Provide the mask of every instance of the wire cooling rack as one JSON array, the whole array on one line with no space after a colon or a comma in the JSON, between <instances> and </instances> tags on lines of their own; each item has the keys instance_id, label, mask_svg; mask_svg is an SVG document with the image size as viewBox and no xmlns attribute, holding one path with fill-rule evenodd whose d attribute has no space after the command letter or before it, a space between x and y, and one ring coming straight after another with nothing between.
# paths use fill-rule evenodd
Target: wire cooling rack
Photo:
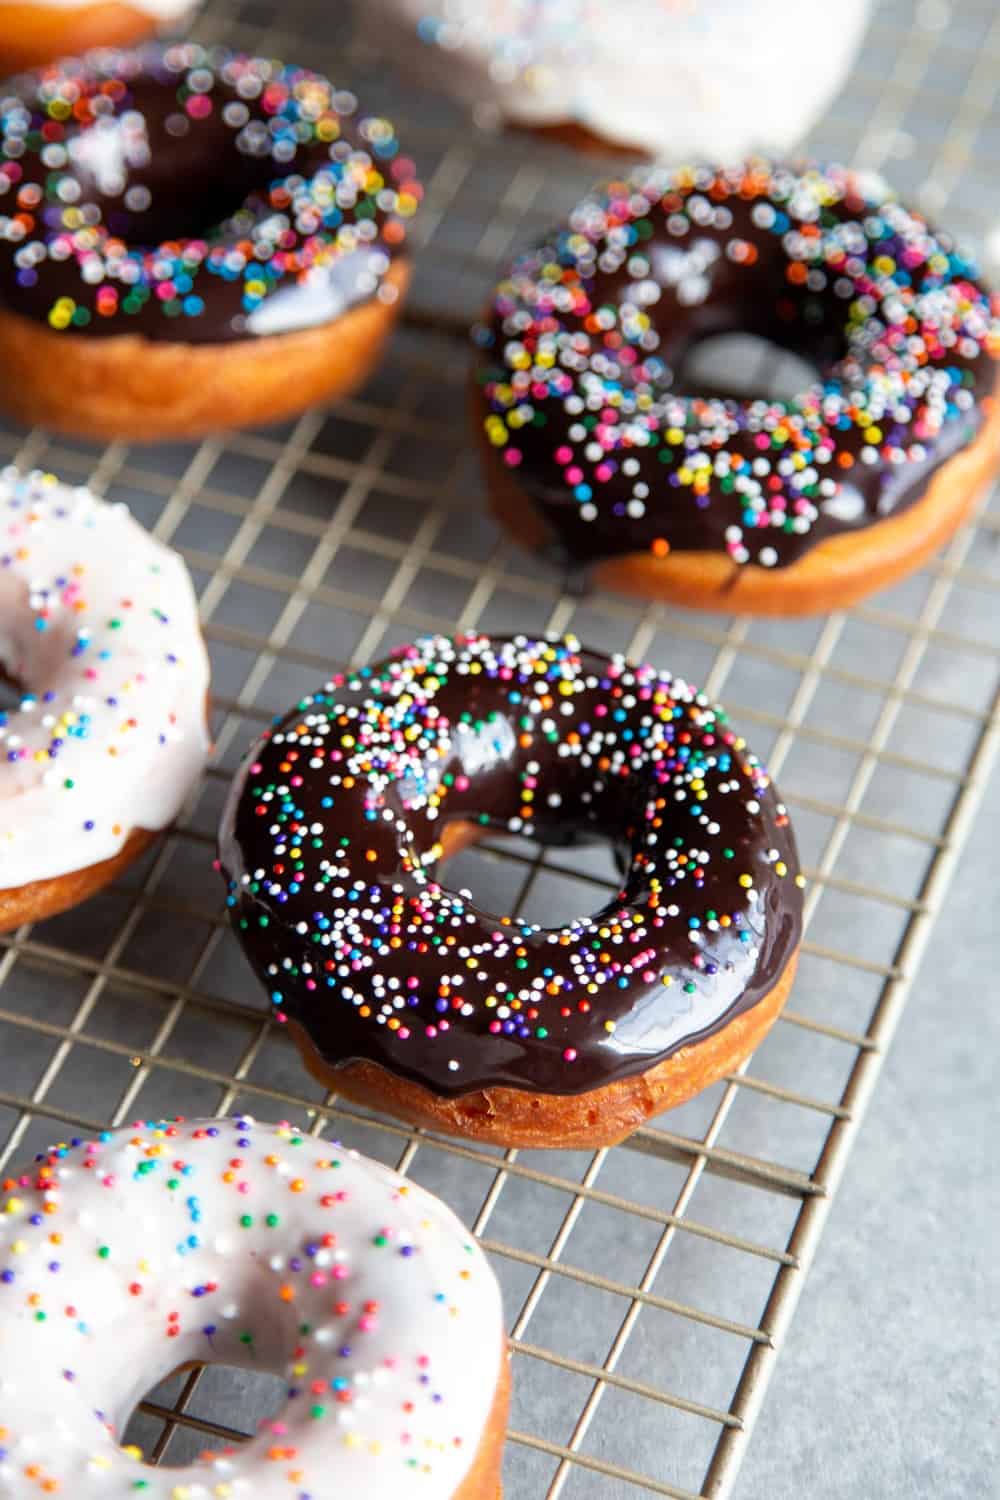
<instances>
[{"instance_id":1,"label":"wire cooling rack","mask_svg":"<svg viewBox=\"0 0 1000 1500\"><path fill-rule=\"evenodd\" d=\"M602 595L580 598L499 535L485 514L463 414L464 333L504 256L571 206L595 168L522 138L490 140L386 75L321 3L215 3L198 23L201 37L307 61L355 82L367 105L391 111L429 186L414 298L384 364L362 395L280 429L153 449L98 448L0 426L2 459L51 468L120 500L183 554L195 576L214 667L217 753L178 827L118 885L75 912L0 941L0 1165L22 1158L64 1132L164 1114L246 1111L340 1137L439 1191L481 1236L503 1281L514 1355L514 1400L506 1476L510 1496L728 1496L856 1133L964 843L999 740L1000 511L994 498L925 573L849 613L798 623L689 615ZM214 830L228 779L250 737L333 666L363 663L422 629L573 629L586 641L668 665L722 696L781 780L810 879L803 960L790 1008L747 1068L609 1152L506 1153L417 1134L321 1095L278 1030L223 921L220 884L210 868ZM885 168L900 190L975 239L990 233L1000 128L991 113L1000 72L1000 14L988 0L893 0L880 6L852 84L811 143L819 154ZM466 852L452 875L497 905L551 921L602 901L616 880L603 853L566 855L507 840ZM166 1382L140 1407L131 1432L157 1460L178 1463L210 1438L248 1432L275 1394L261 1381L212 1370Z\"/></svg>"}]
</instances>

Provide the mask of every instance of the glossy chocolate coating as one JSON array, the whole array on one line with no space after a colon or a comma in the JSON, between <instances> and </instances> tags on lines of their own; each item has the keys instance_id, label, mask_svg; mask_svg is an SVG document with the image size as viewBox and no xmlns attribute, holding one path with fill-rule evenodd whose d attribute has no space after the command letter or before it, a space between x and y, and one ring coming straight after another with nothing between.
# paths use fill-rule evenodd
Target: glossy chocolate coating
<instances>
[{"instance_id":1,"label":"glossy chocolate coating","mask_svg":"<svg viewBox=\"0 0 1000 1500\"><path fill-rule=\"evenodd\" d=\"M762 166L725 172L655 169L595 192L555 237L519 259L495 294L491 320L478 335L485 430L569 558L581 564L647 549L728 552L735 563L787 566L826 537L869 526L917 501L935 470L976 434L982 419L982 400L993 392L1000 327L970 260L867 179L842 171L796 173ZM762 337L817 365L823 378L792 402L715 400L676 389L676 372L693 346L710 336L738 331Z\"/></svg>"},{"instance_id":2,"label":"glossy chocolate coating","mask_svg":"<svg viewBox=\"0 0 1000 1500\"><path fill-rule=\"evenodd\" d=\"M718 711L694 689L668 675L584 650L571 638L542 641L480 637L425 638L385 664L334 681L301 703L252 749L231 788L220 831L220 858L237 935L280 1014L299 1022L331 1068L365 1058L447 1097L498 1085L574 1095L647 1070L685 1045L711 1034L770 993L796 948L801 934L802 900L794 836L766 773ZM622 888L596 912L555 930L492 915L434 880L434 847L448 821L533 836L545 845L609 838L622 855Z\"/></svg>"},{"instance_id":3,"label":"glossy chocolate coating","mask_svg":"<svg viewBox=\"0 0 1000 1500\"><path fill-rule=\"evenodd\" d=\"M372 296L405 234L400 203L408 213L417 188L388 123L360 117L354 97L309 71L188 44L98 54L16 79L0 108L0 305L26 318L100 338L136 332L153 341L226 342L275 330L258 316L262 305L300 289L289 328L321 322ZM311 275L316 296L307 307L301 288Z\"/></svg>"}]
</instances>

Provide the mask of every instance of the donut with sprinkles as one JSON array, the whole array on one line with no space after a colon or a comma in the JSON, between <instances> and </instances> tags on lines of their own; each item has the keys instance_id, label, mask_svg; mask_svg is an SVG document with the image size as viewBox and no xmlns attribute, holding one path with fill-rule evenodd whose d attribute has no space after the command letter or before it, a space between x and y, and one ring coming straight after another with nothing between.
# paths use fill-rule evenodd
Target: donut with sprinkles
<instances>
[{"instance_id":1,"label":"donut with sprinkles","mask_svg":"<svg viewBox=\"0 0 1000 1500\"><path fill-rule=\"evenodd\" d=\"M924 562L961 521L1000 462L1000 409L996 397L1000 303L982 287L972 261L870 176L840 168L794 170L757 161L733 169L656 167L604 186L582 202L559 233L513 262L478 333L476 416L491 504L515 535L611 588L695 607L796 615L837 608L897 580ZM685 356L701 339L735 331L756 335L815 364L820 378L792 400L731 400L677 388Z\"/></svg>"},{"instance_id":2,"label":"donut with sprinkles","mask_svg":"<svg viewBox=\"0 0 1000 1500\"><path fill-rule=\"evenodd\" d=\"M143 41L159 30L181 25L195 10L199 0L0 0L0 77L42 65L60 57L79 56L95 47L127 47Z\"/></svg>"},{"instance_id":3,"label":"donut with sprinkles","mask_svg":"<svg viewBox=\"0 0 1000 1500\"><path fill-rule=\"evenodd\" d=\"M442 0L365 0L357 20L375 54L390 58L408 82L413 77L462 103L482 126L509 124L583 151L665 159L735 159L752 150L786 151L804 138L843 84L866 29L872 0L720 0Z\"/></svg>"},{"instance_id":4,"label":"donut with sprinkles","mask_svg":"<svg viewBox=\"0 0 1000 1500\"><path fill-rule=\"evenodd\" d=\"M471 636L422 638L381 664L339 676L298 703L250 752L230 790L220 830L220 861L237 938L312 1069L327 1087L416 1123L505 1145L584 1146L614 1143L651 1115L687 1098L743 1061L777 1017L794 975L802 920L802 879L788 815L764 768L718 707L680 677L584 649L576 639ZM617 853L622 883L595 911L556 927L490 912L437 877L440 859L490 830L560 844L606 839Z\"/></svg>"},{"instance_id":5,"label":"donut with sprinkles","mask_svg":"<svg viewBox=\"0 0 1000 1500\"><path fill-rule=\"evenodd\" d=\"M420 1187L380 1164L286 1124L270 1125L243 1118L149 1123L63 1141L3 1181L0 1252L0 1474L11 1500L55 1496L140 1496L142 1500L316 1500L331 1494L421 1500L496 1500L509 1383L499 1288L481 1249L451 1211ZM285 1403L244 1446L211 1440L194 1462L158 1468L122 1438L130 1416L147 1392L178 1367L217 1364L273 1374L285 1381Z\"/></svg>"},{"instance_id":6,"label":"donut with sprinkles","mask_svg":"<svg viewBox=\"0 0 1000 1500\"><path fill-rule=\"evenodd\" d=\"M141 528L123 505L107 503L85 488L61 484L53 475L0 470L0 606L3 670L21 689L17 705L0 713L0 932L63 911L103 887L142 853L177 817L207 760L209 667L191 581L182 559Z\"/></svg>"},{"instance_id":7,"label":"donut with sprinkles","mask_svg":"<svg viewBox=\"0 0 1000 1500\"><path fill-rule=\"evenodd\" d=\"M399 307L408 277L407 235L423 192L388 120L363 114L354 95L307 69L191 44L100 52L15 79L0 105L0 354L5 370L2 399L21 419L106 438L193 437L218 428L280 419L358 386L372 367Z\"/></svg>"}]
</instances>

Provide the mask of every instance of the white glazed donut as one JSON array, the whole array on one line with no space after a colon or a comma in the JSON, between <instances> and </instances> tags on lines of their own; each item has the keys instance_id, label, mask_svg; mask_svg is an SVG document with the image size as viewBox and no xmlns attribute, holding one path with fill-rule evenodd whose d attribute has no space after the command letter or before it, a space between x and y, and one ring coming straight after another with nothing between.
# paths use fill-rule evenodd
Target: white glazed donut
<instances>
[{"instance_id":1,"label":"white glazed donut","mask_svg":"<svg viewBox=\"0 0 1000 1500\"><path fill-rule=\"evenodd\" d=\"M50 882L118 857L134 830L162 830L175 819L191 786L203 768L209 746L206 717L209 670L191 581L182 560L137 524L124 505L112 504L39 472L24 476L11 467L0 472L0 662L23 691L20 707L0 716L0 896L40 882Z\"/></svg>"},{"instance_id":2,"label":"white glazed donut","mask_svg":"<svg viewBox=\"0 0 1000 1500\"><path fill-rule=\"evenodd\" d=\"M759 148L782 153L801 139L843 83L871 10L866 0L665 0L369 0L360 10L362 28L374 51L392 56L403 70L456 97L489 126L503 119L526 126L576 125L607 141L674 160L705 158L729 162Z\"/></svg>"},{"instance_id":3,"label":"white glazed donut","mask_svg":"<svg viewBox=\"0 0 1000 1500\"><path fill-rule=\"evenodd\" d=\"M506 1378L500 1294L491 1270L473 1238L446 1207L417 1186L377 1163L293 1129L239 1118L138 1126L55 1147L4 1186L0 1241L0 1489L13 1500L37 1500L44 1491L80 1500L319 1500L336 1495L374 1500L442 1500L455 1494L495 1497ZM156 1469L118 1443L125 1423L143 1395L170 1371L196 1361L278 1373L289 1383L287 1405L246 1446L208 1454L182 1468ZM496 1451L488 1476L477 1457L496 1427ZM485 1480L477 1490L465 1484L469 1475Z\"/></svg>"}]
</instances>

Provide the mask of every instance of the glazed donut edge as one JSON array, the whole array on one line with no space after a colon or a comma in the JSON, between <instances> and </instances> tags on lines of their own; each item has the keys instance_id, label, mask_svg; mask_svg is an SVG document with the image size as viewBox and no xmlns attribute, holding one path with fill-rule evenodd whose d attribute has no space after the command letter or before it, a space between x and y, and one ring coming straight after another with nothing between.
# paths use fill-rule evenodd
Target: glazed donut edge
<instances>
[{"instance_id":1,"label":"glazed donut edge","mask_svg":"<svg viewBox=\"0 0 1000 1500\"><path fill-rule=\"evenodd\" d=\"M974 514L984 492L1000 471L1000 376L993 394L983 400L986 419L974 441L938 467L920 498L904 510L861 529L825 539L781 570L734 562L717 551L670 552L658 557L647 548L578 566L563 555L558 536L498 456L496 449L478 433L481 470L490 511L520 547L546 557L565 573L575 589L605 589L630 597L648 598L687 609L791 618L823 614L849 607L900 582L924 566ZM476 428L481 426L480 392L473 382L472 407Z\"/></svg>"}]
</instances>

